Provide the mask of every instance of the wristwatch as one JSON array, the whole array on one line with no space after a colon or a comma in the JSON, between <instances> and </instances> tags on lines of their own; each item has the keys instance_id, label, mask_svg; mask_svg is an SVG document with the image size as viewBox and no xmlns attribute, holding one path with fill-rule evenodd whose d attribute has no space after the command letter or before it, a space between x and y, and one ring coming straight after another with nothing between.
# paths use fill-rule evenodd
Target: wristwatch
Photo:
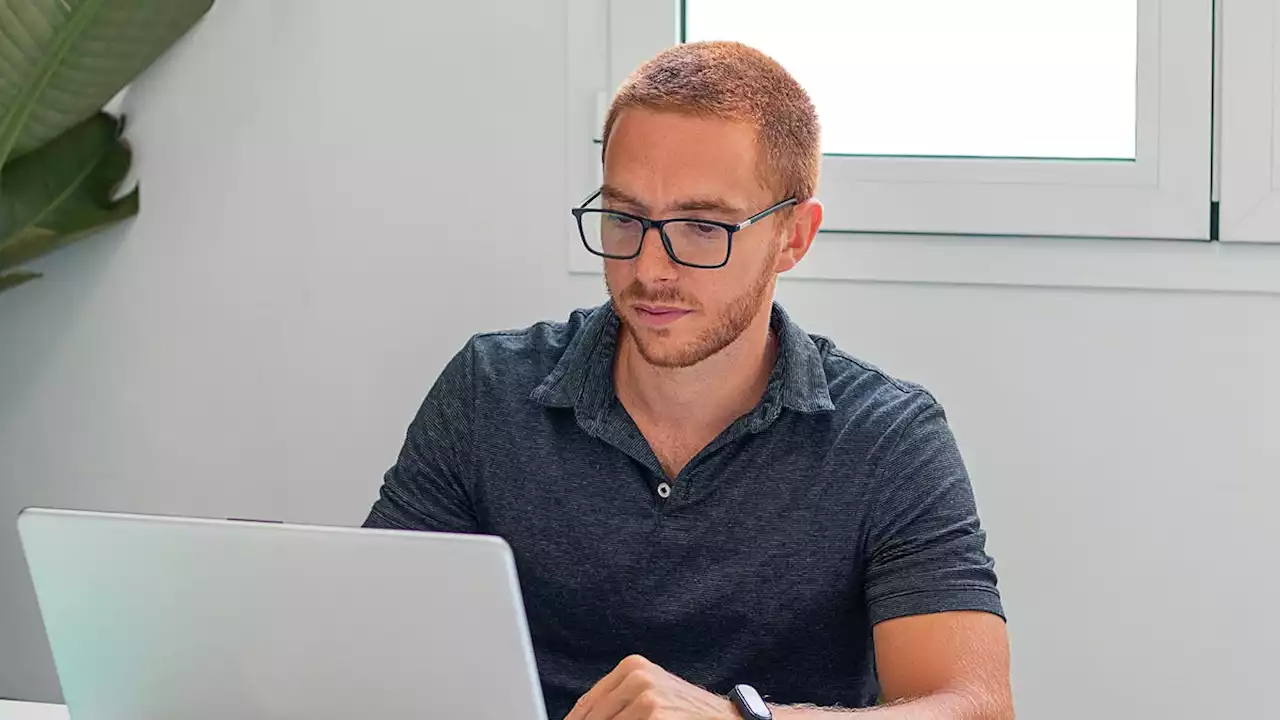
<instances>
[{"instance_id":1,"label":"wristwatch","mask_svg":"<svg viewBox=\"0 0 1280 720\"><path fill-rule=\"evenodd\" d=\"M744 720L773 720L772 713L759 694L752 686L744 684L738 684L731 690L728 697Z\"/></svg>"}]
</instances>

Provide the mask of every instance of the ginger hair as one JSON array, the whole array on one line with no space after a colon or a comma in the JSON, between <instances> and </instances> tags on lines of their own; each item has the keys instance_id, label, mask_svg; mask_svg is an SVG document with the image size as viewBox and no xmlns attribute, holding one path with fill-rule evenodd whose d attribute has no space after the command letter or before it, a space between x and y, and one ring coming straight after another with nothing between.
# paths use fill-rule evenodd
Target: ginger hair
<instances>
[{"instance_id":1,"label":"ginger hair","mask_svg":"<svg viewBox=\"0 0 1280 720\"><path fill-rule=\"evenodd\" d=\"M719 118L749 124L756 130L761 179L766 187L803 202L814 196L817 188L821 162L820 129L816 112L806 90L777 62L759 50L737 42L713 41L681 44L665 50L636 69L620 87L609 108L603 133L604 149L620 115L628 109L644 109Z\"/></svg>"}]
</instances>

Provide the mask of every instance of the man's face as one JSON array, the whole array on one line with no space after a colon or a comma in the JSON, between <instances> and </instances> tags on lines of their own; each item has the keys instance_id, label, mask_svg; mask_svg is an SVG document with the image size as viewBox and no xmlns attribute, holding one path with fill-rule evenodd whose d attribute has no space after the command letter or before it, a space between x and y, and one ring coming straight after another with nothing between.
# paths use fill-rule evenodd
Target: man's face
<instances>
[{"instance_id":1,"label":"man's face","mask_svg":"<svg viewBox=\"0 0 1280 720\"><path fill-rule=\"evenodd\" d=\"M617 314L645 361L661 367L689 367L711 356L735 341L771 301L785 222L781 216L773 216L734 234L728 264L712 270L677 265L668 255L656 230L647 233L639 257L631 260L604 260L606 283ZM659 220L676 217L705 219L735 224L783 199L771 196L759 177L754 129L745 124L667 112L627 109L617 118L607 148L604 167L605 188L602 200L605 207Z\"/></svg>"}]
</instances>

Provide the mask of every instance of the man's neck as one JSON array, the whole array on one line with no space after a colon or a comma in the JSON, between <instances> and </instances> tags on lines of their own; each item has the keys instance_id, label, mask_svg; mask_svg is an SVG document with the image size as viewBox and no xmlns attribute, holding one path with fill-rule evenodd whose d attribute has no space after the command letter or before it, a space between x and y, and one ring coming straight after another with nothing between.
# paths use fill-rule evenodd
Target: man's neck
<instances>
[{"instance_id":1,"label":"man's neck","mask_svg":"<svg viewBox=\"0 0 1280 720\"><path fill-rule=\"evenodd\" d=\"M640 415L649 423L698 435L704 430L712 437L755 406L763 395L777 355L777 342L771 338L770 328L772 304L765 306L739 338L716 354L692 366L683 368L664 368L651 365L642 357L633 340L625 330L620 335L614 371L615 391L629 412Z\"/></svg>"}]
</instances>

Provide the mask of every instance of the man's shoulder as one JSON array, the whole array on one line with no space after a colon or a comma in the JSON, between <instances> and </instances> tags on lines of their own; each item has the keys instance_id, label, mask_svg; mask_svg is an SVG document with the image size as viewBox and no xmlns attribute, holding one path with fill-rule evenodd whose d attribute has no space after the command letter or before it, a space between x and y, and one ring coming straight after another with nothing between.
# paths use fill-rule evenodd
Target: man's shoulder
<instances>
[{"instance_id":1,"label":"man's shoulder","mask_svg":"<svg viewBox=\"0 0 1280 720\"><path fill-rule=\"evenodd\" d=\"M475 352L495 357L508 356L553 356L557 359L562 355L569 343L581 329L588 319L598 309L579 309L573 311L565 321L540 321L526 327L485 332L474 335L470 341Z\"/></svg>"},{"instance_id":2,"label":"man's shoulder","mask_svg":"<svg viewBox=\"0 0 1280 720\"><path fill-rule=\"evenodd\" d=\"M920 384L897 377L841 349L831 339L818 335L810 335L822 358L830 396L837 413L846 417L859 416L865 420L873 418L882 422L892 422L905 416L912 417L930 407L938 405L938 401L932 393Z\"/></svg>"},{"instance_id":3,"label":"man's shoulder","mask_svg":"<svg viewBox=\"0 0 1280 720\"><path fill-rule=\"evenodd\" d=\"M473 371L477 380L499 381L509 387L514 384L532 388L554 370L595 312L600 312L601 308L575 310L564 321L541 321L527 327L481 333L473 336L468 342L466 350L471 356Z\"/></svg>"}]
</instances>

